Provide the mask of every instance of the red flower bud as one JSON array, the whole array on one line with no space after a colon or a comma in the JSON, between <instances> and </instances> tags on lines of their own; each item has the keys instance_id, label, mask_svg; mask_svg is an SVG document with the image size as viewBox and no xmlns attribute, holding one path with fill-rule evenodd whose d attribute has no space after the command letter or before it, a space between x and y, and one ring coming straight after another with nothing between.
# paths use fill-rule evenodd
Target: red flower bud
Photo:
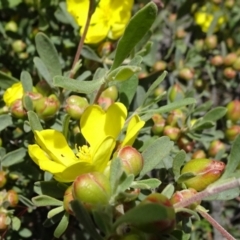
<instances>
[{"instance_id":1,"label":"red flower bud","mask_svg":"<svg viewBox=\"0 0 240 240\"><path fill-rule=\"evenodd\" d=\"M181 133L179 128L170 126L165 126L163 131L163 135L167 136L171 139L169 140L176 141L179 139Z\"/></svg>"},{"instance_id":2,"label":"red flower bud","mask_svg":"<svg viewBox=\"0 0 240 240\"><path fill-rule=\"evenodd\" d=\"M73 186L72 184L71 186L69 186L66 190L64 194L63 200L63 204L64 208L68 213L73 215L73 212L70 205L70 202L74 200L72 192Z\"/></svg>"},{"instance_id":3,"label":"red flower bud","mask_svg":"<svg viewBox=\"0 0 240 240\"><path fill-rule=\"evenodd\" d=\"M228 67L224 69L223 74L226 78L231 80L232 79L236 77L237 72L231 67Z\"/></svg>"},{"instance_id":4,"label":"red flower bud","mask_svg":"<svg viewBox=\"0 0 240 240\"><path fill-rule=\"evenodd\" d=\"M221 55L217 55L213 57L212 57L210 61L212 65L217 67L222 65L224 61L223 57Z\"/></svg>"},{"instance_id":5,"label":"red flower bud","mask_svg":"<svg viewBox=\"0 0 240 240\"><path fill-rule=\"evenodd\" d=\"M108 204L110 197L111 192L110 183L107 177L101 173L99 172L94 172L90 173L86 173L81 175L77 177L73 183L73 195L74 199L81 201L86 207L91 209L93 207L99 205L104 205Z\"/></svg>"},{"instance_id":6,"label":"red flower bud","mask_svg":"<svg viewBox=\"0 0 240 240\"><path fill-rule=\"evenodd\" d=\"M28 92L24 93L22 100L23 99L24 99L25 96L29 96L32 101L34 110L36 105L36 104L38 101L39 100L43 97L42 94L35 92ZM24 101L23 100L23 105L25 109L26 107Z\"/></svg>"},{"instance_id":7,"label":"red flower bud","mask_svg":"<svg viewBox=\"0 0 240 240\"><path fill-rule=\"evenodd\" d=\"M238 125L234 125L230 127L231 128L226 129L225 134L226 138L230 141L233 141L236 137L236 136L240 134L240 126Z\"/></svg>"},{"instance_id":8,"label":"red flower bud","mask_svg":"<svg viewBox=\"0 0 240 240\"><path fill-rule=\"evenodd\" d=\"M181 109L174 109L176 110L172 110L169 114L166 120L167 125L174 126L174 127L178 125L178 121L182 123L184 123L186 118L186 116Z\"/></svg>"},{"instance_id":9,"label":"red flower bud","mask_svg":"<svg viewBox=\"0 0 240 240\"><path fill-rule=\"evenodd\" d=\"M110 106L115 102L110 98L108 97L99 97L98 101L97 102L102 108L102 109L106 111L109 107Z\"/></svg>"},{"instance_id":10,"label":"red flower bud","mask_svg":"<svg viewBox=\"0 0 240 240\"><path fill-rule=\"evenodd\" d=\"M128 174L134 174L134 176L137 176L141 171L143 167L143 158L141 154L134 148L130 146L125 146L118 151L117 155L121 160L124 171Z\"/></svg>"},{"instance_id":11,"label":"red flower bud","mask_svg":"<svg viewBox=\"0 0 240 240\"><path fill-rule=\"evenodd\" d=\"M211 50L216 48L218 43L218 40L216 35L214 35L207 37L205 40L205 45L208 50Z\"/></svg>"},{"instance_id":12,"label":"red flower bud","mask_svg":"<svg viewBox=\"0 0 240 240\"><path fill-rule=\"evenodd\" d=\"M8 223L7 219L8 217L6 213L2 212L0 212L0 231L3 231L7 229L8 227L7 221Z\"/></svg>"},{"instance_id":13,"label":"red flower bud","mask_svg":"<svg viewBox=\"0 0 240 240\"><path fill-rule=\"evenodd\" d=\"M86 108L89 106L87 99L79 96L73 95L66 99L66 103L65 108L66 112L74 119L79 120L81 117Z\"/></svg>"},{"instance_id":14,"label":"red flower bud","mask_svg":"<svg viewBox=\"0 0 240 240\"><path fill-rule=\"evenodd\" d=\"M192 156L192 159L197 159L206 158L206 155L204 151L202 150L198 150L194 152Z\"/></svg>"},{"instance_id":15,"label":"red flower bud","mask_svg":"<svg viewBox=\"0 0 240 240\"><path fill-rule=\"evenodd\" d=\"M114 49L113 43L109 41L106 41L99 45L98 50L99 55L102 56L108 56Z\"/></svg>"},{"instance_id":16,"label":"red flower bud","mask_svg":"<svg viewBox=\"0 0 240 240\"><path fill-rule=\"evenodd\" d=\"M215 140L211 142L208 150L208 154L209 156L214 158L217 154L220 151L224 151L225 153L226 148L224 143L219 140Z\"/></svg>"},{"instance_id":17,"label":"red flower bud","mask_svg":"<svg viewBox=\"0 0 240 240\"><path fill-rule=\"evenodd\" d=\"M240 102L239 100L235 100L228 103L227 107L227 111L226 115L227 119L231 120L232 122L236 122L240 120Z\"/></svg>"},{"instance_id":18,"label":"red flower bud","mask_svg":"<svg viewBox=\"0 0 240 240\"><path fill-rule=\"evenodd\" d=\"M192 152L192 151L194 147L195 143L187 137L185 136L181 136L177 141L177 142L179 149L183 149L184 151L188 153L188 152Z\"/></svg>"},{"instance_id":19,"label":"red flower bud","mask_svg":"<svg viewBox=\"0 0 240 240\"><path fill-rule=\"evenodd\" d=\"M4 187L7 182L6 173L4 171L0 171L0 188Z\"/></svg>"},{"instance_id":20,"label":"red flower bud","mask_svg":"<svg viewBox=\"0 0 240 240\"><path fill-rule=\"evenodd\" d=\"M9 202L9 206L12 207L18 206L17 205L19 201L19 198L17 192L13 190L9 190L6 195L5 200Z\"/></svg>"},{"instance_id":21,"label":"red flower bud","mask_svg":"<svg viewBox=\"0 0 240 240\"><path fill-rule=\"evenodd\" d=\"M26 117L27 115L27 113L23 106L22 100L20 99L18 99L14 101L11 106L10 109L11 114L15 117L19 119L22 119Z\"/></svg>"},{"instance_id":22,"label":"red flower bud","mask_svg":"<svg viewBox=\"0 0 240 240\"><path fill-rule=\"evenodd\" d=\"M237 54L235 53L231 53L227 54L224 58L224 64L225 66L229 66L233 65L237 58Z\"/></svg>"},{"instance_id":23,"label":"red flower bud","mask_svg":"<svg viewBox=\"0 0 240 240\"><path fill-rule=\"evenodd\" d=\"M223 172L225 168L225 164L223 162L214 160L204 159L193 159L188 162L185 165L182 169L181 174L185 173L190 172L196 175L196 176L185 181L184 183L188 188L192 188L198 191L202 191L203 190L209 185L219 179Z\"/></svg>"}]
</instances>

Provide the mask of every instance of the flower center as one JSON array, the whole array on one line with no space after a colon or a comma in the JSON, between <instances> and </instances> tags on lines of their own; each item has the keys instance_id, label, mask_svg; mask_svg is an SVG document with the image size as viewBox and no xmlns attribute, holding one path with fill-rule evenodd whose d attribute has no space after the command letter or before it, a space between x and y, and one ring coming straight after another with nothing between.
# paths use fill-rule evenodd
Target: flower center
<instances>
[{"instance_id":1,"label":"flower center","mask_svg":"<svg viewBox=\"0 0 240 240\"><path fill-rule=\"evenodd\" d=\"M91 148L86 145L81 146L83 147L78 147L78 153L77 151L76 155L79 159L80 161L87 162L91 162Z\"/></svg>"}]
</instances>

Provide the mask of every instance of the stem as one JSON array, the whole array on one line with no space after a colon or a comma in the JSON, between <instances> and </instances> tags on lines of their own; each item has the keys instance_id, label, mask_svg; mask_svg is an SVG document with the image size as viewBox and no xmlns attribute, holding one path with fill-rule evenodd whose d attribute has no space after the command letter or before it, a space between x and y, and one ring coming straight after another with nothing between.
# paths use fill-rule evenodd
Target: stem
<instances>
[{"instance_id":1,"label":"stem","mask_svg":"<svg viewBox=\"0 0 240 240\"><path fill-rule=\"evenodd\" d=\"M175 204L174 203L174 208L177 208L189 206L191 204L197 201L200 201L205 198L224 191L235 188L240 186L240 178L238 179L234 179L228 182L218 186L211 186L206 189L203 191L196 194L192 197L184 200Z\"/></svg>"},{"instance_id":2,"label":"stem","mask_svg":"<svg viewBox=\"0 0 240 240\"><path fill-rule=\"evenodd\" d=\"M101 94L105 88L106 85L105 84L104 82L98 90L95 96L93 103L96 104Z\"/></svg>"},{"instance_id":3,"label":"stem","mask_svg":"<svg viewBox=\"0 0 240 240\"><path fill-rule=\"evenodd\" d=\"M74 68L80 57L81 51L83 47L84 41L86 37L87 33L90 23L94 8L94 0L89 0L89 8L86 23L84 27L84 30L79 42L76 54L75 55L74 62L73 60L72 68L71 68L69 77L71 78L73 77L75 73Z\"/></svg>"},{"instance_id":4,"label":"stem","mask_svg":"<svg viewBox=\"0 0 240 240\"><path fill-rule=\"evenodd\" d=\"M216 221L206 212L201 210L197 208L197 212L204 218L216 229L221 233L223 237L224 237L228 240L237 240L229 233Z\"/></svg>"}]
</instances>

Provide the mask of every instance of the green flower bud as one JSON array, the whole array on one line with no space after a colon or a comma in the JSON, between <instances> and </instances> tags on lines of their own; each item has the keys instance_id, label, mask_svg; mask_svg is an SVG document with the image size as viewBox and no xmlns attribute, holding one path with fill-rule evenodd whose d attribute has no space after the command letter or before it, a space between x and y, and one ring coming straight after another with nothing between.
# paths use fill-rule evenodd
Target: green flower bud
<instances>
[{"instance_id":1,"label":"green flower bud","mask_svg":"<svg viewBox=\"0 0 240 240\"><path fill-rule=\"evenodd\" d=\"M23 106L22 100L20 99L16 99L18 100L15 100L12 104L10 108L10 111L12 115L13 116L19 119L24 119L27 115L27 113Z\"/></svg>"},{"instance_id":2,"label":"green flower bud","mask_svg":"<svg viewBox=\"0 0 240 240\"><path fill-rule=\"evenodd\" d=\"M0 188L4 187L7 182L6 173L7 172L2 171L0 171Z\"/></svg>"},{"instance_id":3,"label":"green flower bud","mask_svg":"<svg viewBox=\"0 0 240 240\"><path fill-rule=\"evenodd\" d=\"M74 119L79 120L81 117L86 108L89 106L87 99L76 95L72 95L66 99L66 103L65 108L66 112Z\"/></svg>"},{"instance_id":4,"label":"green flower bud","mask_svg":"<svg viewBox=\"0 0 240 240\"><path fill-rule=\"evenodd\" d=\"M194 87L195 87L197 91L201 91L205 90L205 89L207 86L207 82L205 80L201 79L195 79L194 82Z\"/></svg>"},{"instance_id":5,"label":"green flower bud","mask_svg":"<svg viewBox=\"0 0 240 240\"><path fill-rule=\"evenodd\" d=\"M118 239L117 237L117 240L145 240L146 238L145 239L145 234L142 232L136 229L132 228L131 228L128 233L125 234L121 236L120 235Z\"/></svg>"},{"instance_id":6,"label":"green flower bud","mask_svg":"<svg viewBox=\"0 0 240 240\"><path fill-rule=\"evenodd\" d=\"M232 122L236 122L240 120L240 102L239 100L235 100L228 103L227 107L227 111L226 115L227 119L231 120Z\"/></svg>"},{"instance_id":7,"label":"green flower bud","mask_svg":"<svg viewBox=\"0 0 240 240\"><path fill-rule=\"evenodd\" d=\"M48 96L50 95L52 91L50 86L49 85L45 80L42 80L38 82L35 87L38 93L42 94L42 96Z\"/></svg>"},{"instance_id":8,"label":"green flower bud","mask_svg":"<svg viewBox=\"0 0 240 240\"><path fill-rule=\"evenodd\" d=\"M208 37L205 39L205 45L208 50L211 50L216 48L218 43L218 40L216 35L212 35Z\"/></svg>"},{"instance_id":9,"label":"green flower bud","mask_svg":"<svg viewBox=\"0 0 240 240\"><path fill-rule=\"evenodd\" d=\"M184 183L188 188L192 188L198 191L203 191L206 187L214 182L219 179L223 172L225 168L225 164L223 162L214 160L204 159L193 159L188 162L185 165L182 169L181 174L187 173L190 172L196 175L196 176L185 181Z\"/></svg>"},{"instance_id":10,"label":"green flower bud","mask_svg":"<svg viewBox=\"0 0 240 240\"><path fill-rule=\"evenodd\" d=\"M188 153L193 151L193 149L195 145L195 144L192 140L185 136L181 136L177 141L177 142L179 149L183 149L184 151Z\"/></svg>"},{"instance_id":11,"label":"green flower bud","mask_svg":"<svg viewBox=\"0 0 240 240\"><path fill-rule=\"evenodd\" d=\"M0 212L0 231L3 231L7 229L8 227L8 223L7 225L8 219L8 217L6 213L2 212Z\"/></svg>"},{"instance_id":12,"label":"green flower bud","mask_svg":"<svg viewBox=\"0 0 240 240\"><path fill-rule=\"evenodd\" d=\"M240 71L240 57L238 57L235 62L234 61L233 67L236 71Z\"/></svg>"},{"instance_id":13,"label":"green flower bud","mask_svg":"<svg viewBox=\"0 0 240 240\"><path fill-rule=\"evenodd\" d=\"M162 95L164 93L165 89L164 88L159 86L159 87L156 88L153 93L153 97L157 98L158 97Z\"/></svg>"},{"instance_id":14,"label":"green flower bud","mask_svg":"<svg viewBox=\"0 0 240 240\"><path fill-rule=\"evenodd\" d=\"M169 140L176 141L179 139L179 138L181 134L181 132L179 128L170 126L168 125L169 126L165 126L163 131L163 135L167 136L171 139Z\"/></svg>"},{"instance_id":15,"label":"green flower bud","mask_svg":"<svg viewBox=\"0 0 240 240\"><path fill-rule=\"evenodd\" d=\"M21 40L15 40L12 44L12 48L15 53L19 53L24 51L26 48L26 44Z\"/></svg>"},{"instance_id":16,"label":"green flower bud","mask_svg":"<svg viewBox=\"0 0 240 240\"><path fill-rule=\"evenodd\" d=\"M230 127L231 128L226 129L225 133L225 137L230 141L233 141L236 137L236 136L240 134L240 126L238 125L234 125Z\"/></svg>"},{"instance_id":17,"label":"green flower bud","mask_svg":"<svg viewBox=\"0 0 240 240\"><path fill-rule=\"evenodd\" d=\"M12 207L16 207L19 201L19 198L17 192L13 190L9 190L6 195L5 200L9 202L9 206Z\"/></svg>"},{"instance_id":18,"label":"green flower bud","mask_svg":"<svg viewBox=\"0 0 240 240\"><path fill-rule=\"evenodd\" d=\"M161 220L146 224L139 226L137 226L138 228L147 233L156 234L162 234L170 232L174 229L175 225L175 212L173 207L172 204L169 199L162 194L158 193L153 193L149 195L139 204L153 204L151 203L162 205L160 206L164 206L167 212L167 218L163 220L164 219Z\"/></svg>"},{"instance_id":19,"label":"green flower bud","mask_svg":"<svg viewBox=\"0 0 240 240\"><path fill-rule=\"evenodd\" d=\"M117 155L121 160L124 171L128 174L134 174L134 176L137 176L141 171L143 167L143 158L141 154L134 148L130 146L125 146L118 151Z\"/></svg>"},{"instance_id":20,"label":"green flower bud","mask_svg":"<svg viewBox=\"0 0 240 240\"><path fill-rule=\"evenodd\" d=\"M111 98L107 97L99 97L99 100L98 98L97 102L102 108L102 109L106 111L114 102Z\"/></svg>"},{"instance_id":21,"label":"green flower bud","mask_svg":"<svg viewBox=\"0 0 240 240\"><path fill-rule=\"evenodd\" d=\"M63 204L64 208L68 213L73 215L73 212L70 205L70 202L74 200L72 192L73 186L74 185L72 185L68 187L65 192L63 198Z\"/></svg>"},{"instance_id":22,"label":"green flower bud","mask_svg":"<svg viewBox=\"0 0 240 240\"><path fill-rule=\"evenodd\" d=\"M202 39L198 39L194 41L194 47L197 49L195 50L202 51L203 50L204 44L204 40Z\"/></svg>"},{"instance_id":23,"label":"green flower bud","mask_svg":"<svg viewBox=\"0 0 240 240\"><path fill-rule=\"evenodd\" d=\"M59 101L56 96L52 94L48 97L44 97L37 101L35 106L35 110L39 117L44 120L48 120L54 117L57 112L59 109L60 104Z\"/></svg>"},{"instance_id":24,"label":"green flower bud","mask_svg":"<svg viewBox=\"0 0 240 240\"><path fill-rule=\"evenodd\" d=\"M208 150L208 154L209 156L214 158L217 154L220 151L224 151L225 153L226 149L225 144L219 140L215 140L211 142Z\"/></svg>"},{"instance_id":25,"label":"green flower bud","mask_svg":"<svg viewBox=\"0 0 240 240\"><path fill-rule=\"evenodd\" d=\"M17 32L18 31L18 27L16 22L14 21L8 21L10 22L6 23L5 28L6 31Z\"/></svg>"},{"instance_id":26,"label":"green flower bud","mask_svg":"<svg viewBox=\"0 0 240 240\"><path fill-rule=\"evenodd\" d=\"M206 153L202 150L197 150L193 153L192 158L193 159L197 159L206 158Z\"/></svg>"},{"instance_id":27,"label":"green flower bud","mask_svg":"<svg viewBox=\"0 0 240 240\"><path fill-rule=\"evenodd\" d=\"M173 110L169 113L167 118L166 121L167 125L174 126L174 127L178 125L178 122L184 123L186 119L186 116L181 109L177 109Z\"/></svg>"},{"instance_id":28,"label":"green flower bud","mask_svg":"<svg viewBox=\"0 0 240 240\"><path fill-rule=\"evenodd\" d=\"M43 97L42 94L35 92L26 92L25 94L24 92L23 98L23 100L25 96L29 96L31 98L33 105L34 110L36 105L36 104L40 98L41 99ZM23 107L26 108L24 101L23 102Z\"/></svg>"},{"instance_id":29,"label":"green flower bud","mask_svg":"<svg viewBox=\"0 0 240 240\"><path fill-rule=\"evenodd\" d=\"M230 80L235 78L237 74L237 73L232 67L228 67L224 69L223 74L226 78Z\"/></svg>"},{"instance_id":30,"label":"green flower bud","mask_svg":"<svg viewBox=\"0 0 240 240\"><path fill-rule=\"evenodd\" d=\"M166 70L167 66L167 63L164 61L160 60L156 62L155 62L152 68L154 72L162 71Z\"/></svg>"},{"instance_id":31,"label":"green flower bud","mask_svg":"<svg viewBox=\"0 0 240 240\"><path fill-rule=\"evenodd\" d=\"M226 7L231 9L235 4L235 0L225 0L225 5Z\"/></svg>"},{"instance_id":32,"label":"green flower bud","mask_svg":"<svg viewBox=\"0 0 240 240\"><path fill-rule=\"evenodd\" d=\"M163 132L163 130L165 126L165 121L166 123L165 119L163 119L155 123L154 124L151 129L151 132L155 135L161 136Z\"/></svg>"},{"instance_id":33,"label":"green flower bud","mask_svg":"<svg viewBox=\"0 0 240 240\"><path fill-rule=\"evenodd\" d=\"M175 84L170 88L169 93L169 100L172 102L182 99L185 97L185 94L183 90L179 84Z\"/></svg>"},{"instance_id":34,"label":"green flower bud","mask_svg":"<svg viewBox=\"0 0 240 240\"><path fill-rule=\"evenodd\" d=\"M178 75L180 79L188 81L192 80L194 77L194 71L192 69L185 67L186 68L182 68L179 72Z\"/></svg>"},{"instance_id":35,"label":"green flower bud","mask_svg":"<svg viewBox=\"0 0 240 240\"><path fill-rule=\"evenodd\" d=\"M224 62L224 60L222 56L220 55L216 55L212 57L210 61L210 63L214 66L218 67L222 65Z\"/></svg>"},{"instance_id":36,"label":"green flower bud","mask_svg":"<svg viewBox=\"0 0 240 240\"><path fill-rule=\"evenodd\" d=\"M237 54L235 53L231 53L227 54L224 58L224 65L227 66L232 66L236 60L237 58Z\"/></svg>"},{"instance_id":37,"label":"green flower bud","mask_svg":"<svg viewBox=\"0 0 240 240\"><path fill-rule=\"evenodd\" d=\"M113 100L114 101L116 101L118 97L118 91L117 87L113 85L114 86L111 86L106 89L101 93L101 97L105 98L109 98Z\"/></svg>"},{"instance_id":38,"label":"green flower bud","mask_svg":"<svg viewBox=\"0 0 240 240\"><path fill-rule=\"evenodd\" d=\"M86 173L81 175L77 177L73 183L73 195L74 199L81 201L86 207L91 209L92 207L100 205L107 205L109 201L111 192L110 183L108 179L103 173L97 172L93 172L91 173Z\"/></svg>"}]
</instances>

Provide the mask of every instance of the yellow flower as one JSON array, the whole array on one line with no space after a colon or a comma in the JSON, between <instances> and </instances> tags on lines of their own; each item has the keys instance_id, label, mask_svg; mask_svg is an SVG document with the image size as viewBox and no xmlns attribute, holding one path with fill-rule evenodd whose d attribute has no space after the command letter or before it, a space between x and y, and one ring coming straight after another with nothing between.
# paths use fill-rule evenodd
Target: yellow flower
<instances>
[{"instance_id":1,"label":"yellow flower","mask_svg":"<svg viewBox=\"0 0 240 240\"><path fill-rule=\"evenodd\" d=\"M205 4L207 5L203 5L194 15L195 22L200 26L203 32L207 32L214 19L214 15L218 12L221 13L221 10L219 6L215 5L209 5ZM218 31L221 26L226 22L226 18L223 14L218 18L217 22L214 32Z\"/></svg>"},{"instance_id":2,"label":"yellow flower","mask_svg":"<svg viewBox=\"0 0 240 240\"><path fill-rule=\"evenodd\" d=\"M103 40L107 37L114 40L118 39L123 34L125 27L129 20L131 16L131 11L133 4L133 0L121 0L123 1L115 0L100 0L91 19L90 25L86 36L85 43L96 44ZM67 7L68 11L75 19L78 24L81 28L80 33L82 36L86 22L89 6L89 0L67 0Z\"/></svg>"},{"instance_id":3,"label":"yellow flower","mask_svg":"<svg viewBox=\"0 0 240 240\"><path fill-rule=\"evenodd\" d=\"M120 103L115 103L110 106L106 112L101 109L98 105L94 105L87 108L81 118L80 125L82 133L89 146L85 145L77 149L77 153L74 153L70 147L69 147L65 138L61 132L53 130L34 131L35 139L37 144L31 145L28 148L29 154L35 163L39 165L40 169L47 171L53 174L55 179L61 182L71 182L80 174L94 171L103 172L109 161L117 139L124 125L127 114L126 107ZM138 116L134 116L129 123L124 144L132 144L136 138L139 130L143 127L144 123Z\"/></svg>"},{"instance_id":4,"label":"yellow flower","mask_svg":"<svg viewBox=\"0 0 240 240\"><path fill-rule=\"evenodd\" d=\"M11 106L13 102L14 102L18 99L21 99L23 96L24 90L23 92L23 87L21 82L19 82L14 84L6 90L3 95L3 99L6 105L9 107Z\"/></svg>"}]
</instances>

